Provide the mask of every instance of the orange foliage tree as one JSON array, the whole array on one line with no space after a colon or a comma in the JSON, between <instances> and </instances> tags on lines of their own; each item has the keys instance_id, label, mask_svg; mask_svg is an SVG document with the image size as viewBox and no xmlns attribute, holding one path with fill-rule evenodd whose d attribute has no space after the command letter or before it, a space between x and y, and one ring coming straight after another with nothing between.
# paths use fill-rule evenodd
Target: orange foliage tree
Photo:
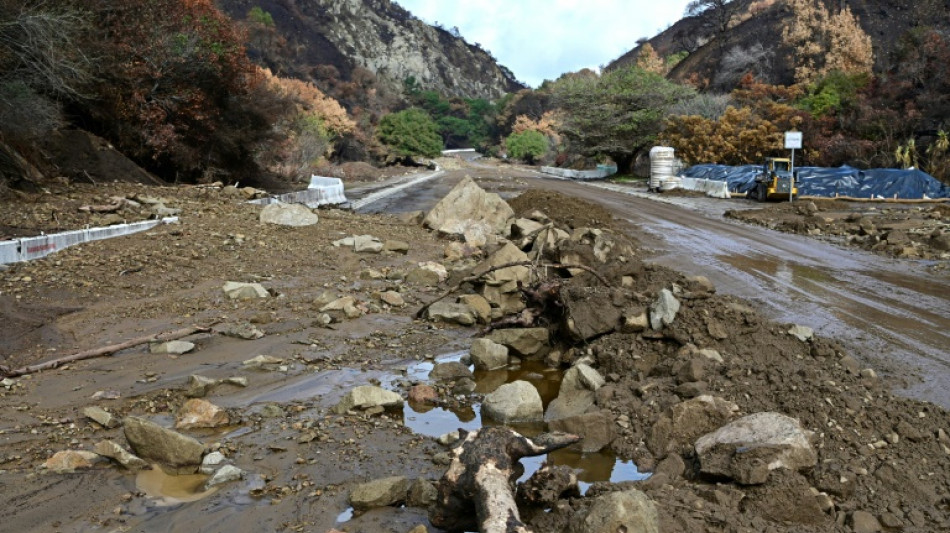
<instances>
[{"instance_id":1,"label":"orange foliage tree","mask_svg":"<svg viewBox=\"0 0 950 533\"><path fill-rule=\"evenodd\" d=\"M783 29L782 40L791 50L791 61L795 68L795 80L799 83L810 83L833 71L839 71L845 73L870 73L873 65L873 55L871 39L863 30L855 17L847 6L835 14L831 14L819 0L789 0L788 4L792 11L792 22Z\"/></svg>"}]
</instances>

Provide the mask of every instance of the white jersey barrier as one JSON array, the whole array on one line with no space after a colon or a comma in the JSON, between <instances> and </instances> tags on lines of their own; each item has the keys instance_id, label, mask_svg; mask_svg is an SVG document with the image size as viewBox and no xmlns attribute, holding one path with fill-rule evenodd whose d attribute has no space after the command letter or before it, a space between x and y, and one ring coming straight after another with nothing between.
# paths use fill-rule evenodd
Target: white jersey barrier
<instances>
[{"instance_id":1,"label":"white jersey barrier","mask_svg":"<svg viewBox=\"0 0 950 533\"><path fill-rule=\"evenodd\" d=\"M0 241L0 264L5 264L38 259L69 246L136 233L150 229L160 224L178 223L178 217L170 217L159 220L153 220L95 228L69 231L55 234L4 241Z\"/></svg>"},{"instance_id":2,"label":"white jersey barrier","mask_svg":"<svg viewBox=\"0 0 950 533\"><path fill-rule=\"evenodd\" d=\"M606 178L613 173L607 169L589 170L582 171L553 167L547 167L541 166L540 171L541 173L555 176L563 178L582 180L593 180Z\"/></svg>"},{"instance_id":3,"label":"white jersey barrier","mask_svg":"<svg viewBox=\"0 0 950 533\"><path fill-rule=\"evenodd\" d=\"M678 187L687 190L700 191L711 197L727 199L731 197L728 187L728 183L724 181L720 181L703 179L680 177L681 183Z\"/></svg>"},{"instance_id":4,"label":"white jersey barrier","mask_svg":"<svg viewBox=\"0 0 950 533\"><path fill-rule=\"evenodd\" d=\"M323 205L347 204L342 179L312 175L309 187L305 190L254 200L249 203L261 205L267 205L273 203L299 203L311 208L316 208Z\"/></svg>"}]
</instances>

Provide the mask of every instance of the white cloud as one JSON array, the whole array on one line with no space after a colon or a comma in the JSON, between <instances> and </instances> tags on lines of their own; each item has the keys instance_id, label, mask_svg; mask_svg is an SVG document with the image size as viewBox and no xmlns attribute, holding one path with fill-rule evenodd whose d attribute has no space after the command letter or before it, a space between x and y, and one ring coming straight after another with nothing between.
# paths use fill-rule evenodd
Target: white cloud
<instances>
[{"instance_id":1,"label":"white cloud","mask_svg":"<svg viewBox=\"0 0 950 533\"><path fill-rule=\"evenodd\" d=\"M519 79L535 87L545 79L554 79L566 72L605 65L634 47L638 38L652 37L681 18L688 0L625 0L398 0L399 4L420 18L430 23L438 22L446 28L457 26L467 41L479 43L496 57L500 63L511 69Z\"/></svg>"}]
</instances>

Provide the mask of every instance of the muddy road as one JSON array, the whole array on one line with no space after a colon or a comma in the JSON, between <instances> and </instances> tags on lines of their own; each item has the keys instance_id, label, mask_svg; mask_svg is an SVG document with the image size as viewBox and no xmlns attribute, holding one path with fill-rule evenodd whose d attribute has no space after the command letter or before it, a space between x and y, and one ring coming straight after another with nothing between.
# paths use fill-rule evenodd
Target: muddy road
<instances>
[{"instance_id":1,"label":"muddy road","mask_svg":"<svg viewBox=\"0 0 950 533\"><path fill-rule=\"evenodd\" d=\"M746 200L718 200L699 198L650 199L630 188L593 183L588 184L540 177L535 171L511 167L512 180L479 182L486 188L508 199L528 187L551 189L573 197L601 203L619 219L629 222L644 248L652 251L652 261L689 274L706 275L725 293L756 302L763 313L773 320L809 326L822 336L839 340L855 357L887 376L896 390L911 397L950 407L950 278L928 272L921 262L891 259L865 252L849 250L831 243L730 221L721 216L726 210L750 207ZM363 211L376 213L427 210L466 174L477 176L482 163L474 163L364 207Z\"/></svg>"}]
</instances>

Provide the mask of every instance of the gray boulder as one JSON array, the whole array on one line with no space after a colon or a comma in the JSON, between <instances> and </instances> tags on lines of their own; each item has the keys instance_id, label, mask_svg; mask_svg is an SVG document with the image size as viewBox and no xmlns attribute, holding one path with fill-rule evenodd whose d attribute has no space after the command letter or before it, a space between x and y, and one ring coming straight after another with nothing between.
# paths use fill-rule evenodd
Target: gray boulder
<instances>
[{"instance_id":1,"label":"gray boulder","mask_svg":"<svg viewBox=\"0 0 950 533\"><path fill-rule=\"evenodd\" d=\"M516 355L528 357L533 356L542 356L546 353L549 343L549 331L545 328L512 328L496 330L486 337L496 343L504 345L514 352Z\"/></svg>"},{"instance_id":2,"label":"gray boulder","mask_svg":"<svg viewBox=\"0 0 950 533\"><path fill-rule=\"evenodd\" d=\"M437 301L428 308L427 313L430 320L442 322L459 324L465 326L470 326L476 324L477 320L477 315L471 308L466 305L458 303L452 303L444 301Z\"/></svg>"},{"instance_id":3,"label":"gray boulder","mask_svg":"<svg viewBox=\"0 0 950 533\"><path fill-rule=\"evenodd\" d=\"M658 330L665 326L672 324L680 308L680 303L668 289L663 289L658 298L651 307L650 314L650 325L652 329Z\"/></svg>"},{"instance_id":4,"label":"gray boulder","mask_svg":"<svg viewBox=\"0 0 950 533\"><path fill-rule=\"evenodd\" d=\"M518 380L501 386L493 392L485 397L482 407L483 414L487 417L502 423L515 422L533 422L543 420L543 405L540 395L535 387L530 382Z\"/></svg>"},{"instance_id":5,"label":"gray boulder","mask_svg":"<svg viewBox=\"0 0 950 533\"><path fill-rule=\"evenodd\" d=\"M450 235L463 235L475 223L482 223L494 233L501 234L506 233L510 219L514 218L514 211L498 194L485 192L470 177L466 177L431 209L424 219L423 224L431 229Z\"/></svg>"},{"instance_id":6,"label":"gray boulder","mask_svg":"<svg viewBox=\"0 0 950 533\"><path fill-rule=\"evenodd\" d=\"M97 406L91 406L83 409L83 415L88 418L96 422L105 428L109 429L117 427L120 422L114 415Z\"/></svg>"},{"instance_id":7,"label":"gray boulder","mask_svg":"<svg viewBox=\"0 0 950 533\"><path fill-rule=\"evenodd\" d=\"M472 361L476 369L481 370L492 370L502 368L508 366L508 348L489 339L482 338L474 341L470 350Z\"/></svg>"},{"instance_id":8,"label":"gray boulder","mask_svg":"<svg viewBox=\"0 0 950 533\"><path fill-rule=\"evenodd\" d=\"M811 432L804 430L796 419L775 412L763 412L740 418L713 432L700 437L695 444L695 449L700 461L701 471L706 474L729 477L742 484L751 485L766 483L771 470L782 468L797 470L813 467L817 461L817 456L810 442Z\"/></svg>"},{"instance_id":9,"label":"gray boulder","mask_svg":"<svg viewBox=\"0 0 950 533\"><path fill-rule=\"evenodd\" d=\"M405 501L409 487L409 482L407 478L402 476L395 476L356 485L351 491L349 496L352 507L357 510L365 510L392 505Z\"/></svg>"},{"instance_id":10,"label":"gray boulder","mask_svg":"<svg viewBox=\"0 0 950 533\"><path fill-rule=\"evenodd\" d=\"M155 461L181 472L194 472L201 462L204 451L204 445L195 439L165 428L147 420L137 417L131 416L125 418L123 422L125 436L135 454L143 458Z\"/></svg>"},{"instance_id":11,"label":"gray boulder","mask_svg":"<svg viewBox=\"0 0 950 533\"><path fill-rule=\"evenodd\" d=\"M549 430L564 432L582 436L583 440L571 447L584 453L592 453L600 451L611 443L616 436L612 419L603 411L597 411L548 421Z\"/></svg>"},{"instance_id":12,"label":"gray boulder","mask_svg":"<svg viewBox=\"0 0 950 533\"><path fill-rule=\"evenodd\" d=\"M120 445L110 440L98 442L94 448L94 452L98 455L112 459L125 468L132 470L139 470L148 468L149 464L144 460L128 451Z\"/></svg>"},{"instance_id":13,"label":"gray boulder","mask_svg":"<svg viewBox=\"0 0 950 533\"><path fill-rule=\"evenodd\" d=\"M270 295L265 288L258 283L246 283L227 281L222 288L223 292L231 299L244 299L265 298Z\"/></svg>"},{"instance_id":14,"label":"gray boulder","mask_svg":"<svg viewBox=\"0 0 950 533\"><path fill-rule=\"evenodd\" d=\"M341 400L332 410L338 414L343 414L352 409L359 409L364 410L376 407L398 407L403 405L404 401L400 395L394 392L374 386L367 385L357 387L347 392Z\"/></svg>"},{"instance_id":15,"label":"gray boulder","mask_svg":"<svg viewBox=\"0 0 950 533\"><path fill-rule=\"evenodd\" d=\"M473 372L465 365L459 362L448 362L446 363L436 363L429 374L429 379L435 381L450 381L465 378L473 379Z\"/></svg>"},{"instance_id":16,"label":"gray boulder","mask_svg":"<svg viewBox=\"0 0 950 533\"><path fill-rule=\"evenodd\" d=\"M242 469L232 465L225 465L220 468L206 481L204 486L205 490L209 489L215 486L223 484L228 482L240 480L244 477L245 473Z\"/></svg>"},{"instance_id":17,"label":"gray boulder","mask_svg":"<svg viewBox=\"0 0 950 533\"><path fill-rule=\"evenodd\" d=\"M586 390L572 390L559 394L559 396L550 402L546 411L544 419L549 422L555 420L581 415L595 408L595 395L592 391Z\"/></svg>"},{"instance_id":18,"label":"gray boulder","mask_svg":"<svg viewBox=\"0 0 950 533\"><path fill-rule=\"evenodd\" d=\"M583 391L585 390L595 392L606 383L605 379L594 369L588 365L583 363L579 363L572 367L567 371L562 379L559 390L559 395L568 393L572 391Z\"/></svg>"},{"instance_id":19,"label":"gray boulder","mask_svg":"<svg viewBox=\"0 0 950 533\"><path fill-rule=\"evenodd\" d=\"M318 216L305 206L298 204L273 203L264 207L260 214L260 222L270 224L292 227L300 227L313 225L318 222Z\"/></svg>"},{"instance_id":20,"label":"gray boulder","mask_svg":"<svg viewBox=\"0 0 950 533\"><path fill-rule=\"evenodd\" d=\"M181 355L190 352L195 348L195 344L190 342L177 340L160 343L154 343L149 346L150 353L157 354L164 354Z\"/></svg>"},{"instance_id":21,"label":"gray boulder","mask_svg":"<svg viewBox=\"0 0 950 533\"><path fill-rule=\"evenodd\" d=\"M570 533L593 533L618 532L622 531L628 533L659 533L659 522L656 508L652 500L642 492L634 489L624 491L608 493L597 497L586 514L576 517L569 528Z\"/></svg>"}]
</instances>

